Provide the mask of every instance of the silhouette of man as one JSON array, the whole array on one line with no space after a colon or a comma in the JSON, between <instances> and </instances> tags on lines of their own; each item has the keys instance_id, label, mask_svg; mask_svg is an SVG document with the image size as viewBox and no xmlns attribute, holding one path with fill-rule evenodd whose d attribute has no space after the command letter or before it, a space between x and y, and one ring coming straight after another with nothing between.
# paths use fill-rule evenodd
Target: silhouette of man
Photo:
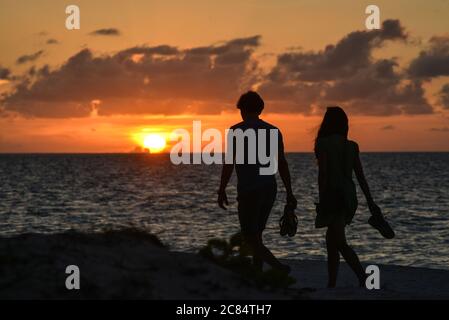
<instances>
[{"instance_id":1,"label":"silhouette of man","mask_svg":"<svg viewBox=\"0 0 449 320\"><path fill-rule=\"evenodd\" d=\"M278 141L271 141L278 144L278 149L277 157L279 172L286 189L288 204L296 207L297 201L292 192L290 174L285 155L282 135L276 127L260 119L259 117L264 107L264 101L256 92L250 91L241 96L236 106L240 110L243 121L231 127L231 130L240 129L244 132L251 129L256 132L256 140L244 139L244 162L235 161L239 149L235 144L236 140L234 136L233 162L223 164L220 186L218 192L218 204L221 208L226 210L224 204L229 205L225 189L229 181L235 166L238 181L237 186L238 215L242 234L253 253L253 264L262 271L264 262L276 269L286 272L290 271L289 266L282 264L263 243L262 236L270 213L276 198L277 188L275 173L261 176L260 169L267 165L260 164L258 156L256 163L249 164L249 152L257 151L261 144L265 143L265 151L270 150L270 130L277 130ZM266 131L265 136L259 137L258 133L261 129ZM258 139L265 137L266 141L259 142ZM256 144L250 146L250 143Z\"/></svg>"}]
</instances>

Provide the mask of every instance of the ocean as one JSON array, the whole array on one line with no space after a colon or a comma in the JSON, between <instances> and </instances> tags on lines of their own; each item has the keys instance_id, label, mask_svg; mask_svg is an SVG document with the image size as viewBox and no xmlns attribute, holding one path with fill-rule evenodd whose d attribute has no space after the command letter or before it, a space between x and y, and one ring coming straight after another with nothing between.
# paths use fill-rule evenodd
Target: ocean
<instances>
[{"instance_id":1,"label":"ocean","mask_svg":"<svg viewBox=\"0 0 449 320\"><path fill-rule=\"evenodd\" d=\"M230 205L227 211L221 210L216 203L216 193L219 183L221 167L217 165L172 165L167 154L17 154L1 154L0 159L0 236L12 236L27 233L55 233L72 229L90 232L127 227L141 228L155 234L173 250L195 252L213 238L228 238L239 230L236 208L236 183L234 175L227 190ZM362 158L366 176L374 197L398 235L392 240L383 239L367 222L369 215L362 193L358 188L359 208L353 222L347 229L347 238L363 262L449 269L449 153L363 153ZM284 188L278 176L278 195L264 235L265 243L277 257L296 259L313 259L324 260L326 256L324 236L325 229L314 229L315 203L317 199L317 166L313 155L308 153L289 153L287 157L291 172L294 192L298 200L297 212L299 219L298 234L292 238L280 237L278 223L285 201Z\"/></svg>"}]
</instances>

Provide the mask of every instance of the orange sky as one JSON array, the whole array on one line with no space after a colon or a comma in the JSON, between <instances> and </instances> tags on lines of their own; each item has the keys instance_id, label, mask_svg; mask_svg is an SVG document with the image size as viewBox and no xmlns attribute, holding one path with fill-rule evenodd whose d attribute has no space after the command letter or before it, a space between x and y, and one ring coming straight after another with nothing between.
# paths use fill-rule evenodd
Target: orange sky
<instances>
[{"instance_id":1,"label":"orange sky","mask_svg":"<svg viewBox=\"0 0 449 320\"><path fill-rule=\"evenodd\" d=\"M27 1L0 0L0 68L8 69L10 75L0 80L0 93L11 95L19 83L23 84L32 67L37 71L48 64L50 72L56 72L81 50L88 48L92 55L82 58L90 63L99 57L103 66L116 54L129 48L168 45L180 49L179 57L184 57L190 48L206 48L229 47L230 55L223 56L223 70L201 83L201 77L188 79L183 87L182 79L165 76L169 71L163 61L151 66L144 79L151 89L144 94L133 87L134 72L128 78L110 79L108 66L98 72L99 76L92 81L103 81L112 87L98 86L99 98L86 90L83 84L65 87L63 75L52 83L51 92L43 91L38 94L18 94L0 106L0 152L129 152L139 145L134 136L150 132L165 135L177 128L191 129L193 120L201 120L205 128L214 127L223 130L241 119L234 105L239 96L232 79L239 77L239 90L262 87L266 101L266 109L262 118L274 123L282 130L288 151L311 151L315 132L321 118L321 105L314 100L310 109L306 105L308 94L298 90L303 83L335 86L336 80L313 82L295 81L298 102L294 105L276 98L289 87L291 80L284 80L284 87L279 88L276 79L268 76L275 67L279 56L289 52L313 52L318 57L329 44L335 45L351 32L364 30L365 8L371 2L361 1L355 6L354 1L228 1L128 1L118 4L107 1L72 1L81 8L81 30L65 30L65 1L48 0L37 3ZM363 103L348 106L350 121L350 136L359 142L362 151L449 151L449 109L442 105L439 94L442 87L449 82L449 74L442 73L419 80L424 91L422 95L431 107L432 112L396 114L388 111L376 111L376 95ZM436 36L449 37L449 2L436 0L432 1L375 1L381 10L381 20L398 19L407 33L407 42L387 41L372 49L372 63L366 68L366 72L383 58L398 62L393 71L405 78L410 63L423 51L432 52L430 39ZM260 36L257 44L250 44L250 56L245 58L247 48L234 43L233 39L249 39ZM119 36L91 36L92 31L111 27L119 31ZM243 73L240 66L250 67L255 60L257 64L256 80L247 79L247 72ZM187 70L181 77L197 72L184 59L176 70ZM88 109L98 102L99 112L81 112L81 103L89 100ZM42 71L42 75L29 77L30 81L50 81L52 77ZM363 88L347 86L335 96L347 95ZM24 100L23 96L41 99L46 94L45 105L36 100ZM73 89L79 89L75 96L65 99L61 93L70 95ZM398 89L413 80L403 78ZM17 63L20 56L28 56L26 63ZM240 59L244 62L234 67L229 65ZM399 98L408 101L405 93ZM46 44L52 38L56 44ZM313 75L323 70L317 67ZM448 52L437 52L444 57ZM30 56L40 51L36 58ZM83 96L78 102L77 95Z\"/></svg>"}]
</instances>

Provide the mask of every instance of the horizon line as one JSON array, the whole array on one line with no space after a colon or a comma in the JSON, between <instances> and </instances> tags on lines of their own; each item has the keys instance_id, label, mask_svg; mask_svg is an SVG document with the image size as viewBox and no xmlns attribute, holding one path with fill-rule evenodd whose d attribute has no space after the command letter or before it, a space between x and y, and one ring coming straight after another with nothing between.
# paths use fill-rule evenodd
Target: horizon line
<instances>
[{"instance_id":1,"label":"horizon line","mask_svg":"<svg viewBox=\"0 0 449 320\"><path fill-rule=\"evenodd\" d=\"M171 152L160 152L156 153L146 152L0 152L0 155L169 155ZM428 150L420 151L422 150L408 151L404 151L396 150L394 151L362 151L359 153L422 153L449 153L449 150ZM304 154L313 154L313 151L287 151L284 153L289 154L301 153ZM189 152L190 155L198 153Z\"/></svg>"}]
</instances>

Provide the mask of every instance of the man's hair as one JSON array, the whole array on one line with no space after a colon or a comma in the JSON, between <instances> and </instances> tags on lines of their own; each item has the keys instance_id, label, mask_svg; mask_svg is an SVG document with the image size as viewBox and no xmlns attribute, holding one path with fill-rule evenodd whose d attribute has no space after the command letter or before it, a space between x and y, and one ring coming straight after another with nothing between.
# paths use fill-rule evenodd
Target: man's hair
<instances>
[{"instance_id":1,"label":"man's hair","mask_svg":"<svg viewBox=\"0 0 449 320\"><path fill-rule=\"evenodd\" d=\"M249 91L243 95L242 94L237 103L237 108L242 110L246 112L250 112L261 113L264 108L264 102L262 98L261 98L259 94L253 91Z\"/></svg>"}]
</instances>

